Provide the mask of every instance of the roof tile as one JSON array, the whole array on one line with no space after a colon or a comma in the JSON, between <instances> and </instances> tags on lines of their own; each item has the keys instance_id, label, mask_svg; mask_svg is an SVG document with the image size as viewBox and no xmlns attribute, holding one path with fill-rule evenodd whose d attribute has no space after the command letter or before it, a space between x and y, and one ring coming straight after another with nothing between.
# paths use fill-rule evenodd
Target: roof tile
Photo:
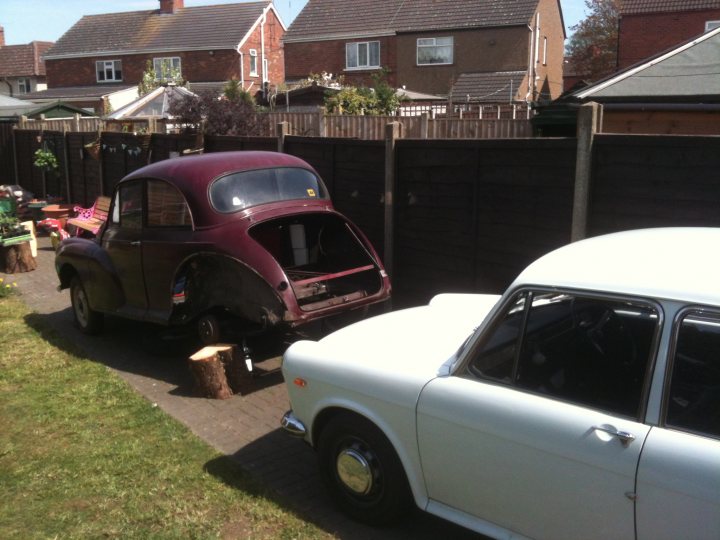
<instances>
[{"instance_id":1,"label":"roof tile","mask_svg":"<svg viewBox=\"0 0 720 540\"><path fill-rule=\"evenodd\" d=\"M468 101L493 103L504 102L508 103L517 99L518 92L525 76L526 71L508 71L506 72L482 72L464 73L460 75L451 90L450 99L456 103Z\"/></svg>"},{"instance_id":2,"label":"roof tile","mask_svg":"<svg viewBox=\"0 0 720 540\"><path fill-rule=\"evenodd\" d=\"M715 9L720 9L720 0L621 0L620 14L636 14L660 12L692 11L696 10Z\"/></svg>"},{"instance_id":3,"label":"roof tile","mask_svg":"<svg viewBox=\"0 0 720 540\"><path fill-rule=\"evenodd\" d=\"M34 41L28 44L18 45L9 45L0 47L0 77L12 77L45 76L45 63L41 61L41 56L54 44L51 42L46 42Z\"/></svg>"}]
</instances>

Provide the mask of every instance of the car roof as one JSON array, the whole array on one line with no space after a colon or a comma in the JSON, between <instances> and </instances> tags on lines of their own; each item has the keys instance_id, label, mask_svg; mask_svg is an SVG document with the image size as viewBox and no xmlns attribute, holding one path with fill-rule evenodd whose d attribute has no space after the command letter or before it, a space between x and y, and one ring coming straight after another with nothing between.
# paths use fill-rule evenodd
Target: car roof
<instances>
[{"instance_id":1,"label":"car roof","mask_svg":"<svg viewBox=\"0 0 720 540\"><path fill-rule=\"evenodd\" d=\"M165 180L177 187L190 205L195 223L203 226L225 222L232 218L227 214L221 214L211 208L208 196L208 186L215 179L226 174L250 170L278 167L295 167L309 170L319 177L316 171L305 161L294 156L277 152L261 151L232 151L186 156L164 160L143 167L127 175L121 182L143 178L153 178ZM330 207L332 203L327 199L319 199L314 203ZM284 206L292 206L292 201L286 201ZM305 207L314 204L303 200Z\"/></svg>"},{"instance_id":2,"label":"car roof","mask_svg":"<svg viewBox=\"0 0 720 540\"><path fill-rule=\"evenodd\" d=\"M566 288L586 289L653 298L675 300L719 306L720 302L720 228L656 228L623 232L600 236L569 244L542 257L527 267L513 283L513 288L523 285L537 285Z\"/></svg>"}]
</instances>

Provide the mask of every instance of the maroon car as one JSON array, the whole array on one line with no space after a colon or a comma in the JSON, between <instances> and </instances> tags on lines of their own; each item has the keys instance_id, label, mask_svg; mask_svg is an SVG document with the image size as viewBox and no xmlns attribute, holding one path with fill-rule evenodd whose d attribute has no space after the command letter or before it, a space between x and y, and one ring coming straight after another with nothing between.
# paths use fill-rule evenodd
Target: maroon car
<instances>
[{"instance_id":1,"label":"maroon car","mask_svg":"<svg viewBox=\"0 0 720 540\"><path fill-rule=\"evenodd\" d=\"M72 238L63 241L56 255L56 268L62 288L70 288L76 325L87 334L101 331L104 312L165 325L197 324L204 343L217 342L222 327L246 335L279 325L296 326L382 301L390 296L390 281L376 252L359 228L334 209L326 188L315 170L302 160L286 154L267 152L224 152L172 159L149 165L128 175L116 186L106 224L94 239Z\"/></svg>"}]
</instances>

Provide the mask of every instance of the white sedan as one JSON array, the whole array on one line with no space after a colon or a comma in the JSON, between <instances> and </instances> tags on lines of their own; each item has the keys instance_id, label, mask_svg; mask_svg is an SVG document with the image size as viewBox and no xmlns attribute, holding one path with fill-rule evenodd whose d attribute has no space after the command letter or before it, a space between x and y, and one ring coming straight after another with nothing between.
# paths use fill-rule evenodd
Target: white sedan
<instances>
[{"instance_id":1,"label":"white sedan","mask_svg":"<svg viewBox=\"0 0 720 540\"><path fill-rule=\"evenodd\" d=\"M720 229L675 229L634 230L570 244L539 259L519 276L504 295L439 295L426 306L381 315L340 330L317 342L301 341L288 348L282 365L292 408L282 419L283 428L312 445L318 452L321 471L339 505L355 519L378 524L400 517L413 501L421 509L494 538L577 538L718 539L720 531Z\"/></svg>"}]
</instances>

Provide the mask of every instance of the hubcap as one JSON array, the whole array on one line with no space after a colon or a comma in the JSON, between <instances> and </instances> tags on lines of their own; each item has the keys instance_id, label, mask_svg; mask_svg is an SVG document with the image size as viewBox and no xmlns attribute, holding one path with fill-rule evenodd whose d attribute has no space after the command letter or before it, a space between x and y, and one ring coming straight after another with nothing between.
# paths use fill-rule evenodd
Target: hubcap
<instances>
[{"instance_id":1,"label":"hubcap","mask_svg":"<svg viewBox=\"0 0 720 540\"><path fill-rule=\"evenodd\" d=\"M75 301L74 303L76 316L80 324L84 327L87 323L87 312L86 301L83 290L78 287L75 291Z\"/></svg>"},{"instance_id":2,"label":"hubcap","mask_svg":"<svg viewBox=\"0 0 720 540\"><path fill-rule=\"evenodd\" d=\"M367 495L372 490L373 484L373 476L370 464L363 454L353 448L346 448L338 455L336 464L338 477L347 488L359 495Z\"/></svg>"}]
</instances>

